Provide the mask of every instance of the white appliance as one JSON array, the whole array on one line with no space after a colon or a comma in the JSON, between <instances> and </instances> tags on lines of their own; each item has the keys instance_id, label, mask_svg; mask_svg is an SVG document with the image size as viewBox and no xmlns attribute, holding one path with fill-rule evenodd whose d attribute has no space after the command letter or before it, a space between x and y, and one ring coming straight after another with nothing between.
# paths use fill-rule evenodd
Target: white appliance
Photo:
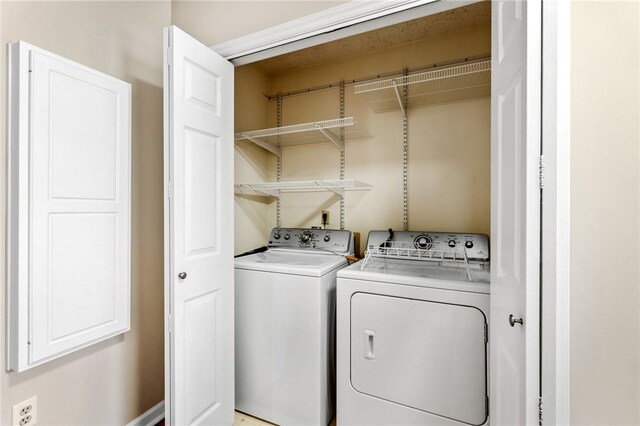
<instances>
[{"instance_id":1,"label":"white appliance","mask_svg":"<svg viewBox=\"0 0 640 426\"><path fill-rule=\"evenodd\" d=\"M338 272L337 295L337 423L344 425L480 425L488 423L488 363L487 356L489 301L489 241L486 235L449 233L373 231L369 234L365 259Z\"/></svg>"},{"instance_id":2,"label":"white appliance","mask_svg":"<svg viewBox=\"0 0 640 426\"><path fill-rule=\"evenodd\" d=\"M280 425L327 425L335 413L335 288L337 271L348 265L344 255L353 254L352 232L341 230L300 229L275 229L270 234L267 251L237 258L235 264L235 363L236 409Z\"/></svg>"}]
</instances>

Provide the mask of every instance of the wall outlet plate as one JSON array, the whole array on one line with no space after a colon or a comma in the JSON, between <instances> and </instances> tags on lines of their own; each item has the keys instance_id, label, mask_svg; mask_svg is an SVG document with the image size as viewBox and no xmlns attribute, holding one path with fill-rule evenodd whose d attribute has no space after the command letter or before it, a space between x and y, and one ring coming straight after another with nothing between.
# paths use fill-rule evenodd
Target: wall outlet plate
<instances>
[{"instance_id":1,"label":"wall outlet plate","mask_svg":"<svg viewBox=\"0 0 640 426\"><path fill-rule=\"evenodd\" d=\"M12 412L12 426L31 426L37 424L37 395L32 397L17 404L13 405Z\"/></svg>"}]
</instances>

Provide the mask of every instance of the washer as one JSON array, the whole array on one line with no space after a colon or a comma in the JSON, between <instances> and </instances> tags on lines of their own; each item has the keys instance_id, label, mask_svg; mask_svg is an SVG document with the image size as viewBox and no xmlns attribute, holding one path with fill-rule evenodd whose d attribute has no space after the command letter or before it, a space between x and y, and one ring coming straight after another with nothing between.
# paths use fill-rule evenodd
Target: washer
<instances>
[{"instance_id":1,"label":"washer","mask_svg":"<svg viewBox=\"0 0 640 426\"><path fill-rule=\"evenodd\" d=\"M288 228L284 229L272 229L265 252L237 258L235 264L235 363L236 409L280 425L327 425L335 413L335 297L336 271L348 265L344 255L353 254L353 237L351 231Z\"/></svg>"},{"instance_id":2,"label":"washer","mask_svg":"<svg viewBox=\"0 0 640 426\"><path fill-rule=\"evenodd\" d=\"M489 240L486 235L453 233L373 231L369 234L365 259L338 272L337 299L337 423L344 425L477 425L488 424L488 374L489 262Z\"/></svg>"}]
</instances>

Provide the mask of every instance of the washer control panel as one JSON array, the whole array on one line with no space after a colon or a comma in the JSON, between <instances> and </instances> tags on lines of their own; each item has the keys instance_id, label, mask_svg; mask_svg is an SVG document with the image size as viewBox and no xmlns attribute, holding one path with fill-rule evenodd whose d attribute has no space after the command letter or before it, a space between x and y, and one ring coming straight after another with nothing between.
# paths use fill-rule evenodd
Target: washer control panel
<instances>
[{"instance_id":1,"label":"washer control panel","mask_svg":"<svg viewBox=\"0 0 640 426\"><path fill-rule=\"evenodd\" d=\"M336 230L309 228L275 228L271 231L267 245L270 248L282 248L320 250L326 250L337 253L349 253L353 251L352 242L353 237L351 231L343 230Z\"/></svg>"},{"instance_id":2,"label":"washer control panel","mask_svg":"<svg viewBox=\"0 0 640 426\"><path fill-rule=\"evenodd\" d=\"M452 250L466 250L467 256L470 260L486 261L489 260L489 236L482 234L448 233L421 231L393 231L393 235L388 231L372 231L369 233L367 245L383 246L389 240L407 246L427 250L442 250L448 247Z\"/></svg>"}]
</instances>

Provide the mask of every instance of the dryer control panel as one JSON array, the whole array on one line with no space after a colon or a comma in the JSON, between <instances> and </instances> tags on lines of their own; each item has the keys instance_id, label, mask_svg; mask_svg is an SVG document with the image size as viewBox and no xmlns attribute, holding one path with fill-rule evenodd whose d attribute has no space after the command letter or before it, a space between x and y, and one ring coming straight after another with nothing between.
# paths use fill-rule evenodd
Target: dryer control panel
<instances>
[{"instance_id":1,"label":"dryer control panel","mask_svg":"<svg viewBox=\"0 0 640 426\"><path fill-rule=\"evenodd\" d=\"M327 250L333 252L342 254L351 253L353 250L352 241L353 237L351 231L309 228L273 228L270 234L267 246L270 248L288 248L292 249Z\"/></svg>"},{"instance_id":2,"label":"dryer control panel","mask_svg":"<svg viewBox=\"0 0 640 426\"><path fill-rule=\"evenodd\" d=\"M446 250L446 249L462 251L463 247L469 260L482 261L489 261L489 237L483 234L461 233L451 233L420 231L386 231L370 231L368 238L367 245L381 246L389 241L400 244L401 246L410 247L427 250Z\"/></svg>"}]
</instances>

